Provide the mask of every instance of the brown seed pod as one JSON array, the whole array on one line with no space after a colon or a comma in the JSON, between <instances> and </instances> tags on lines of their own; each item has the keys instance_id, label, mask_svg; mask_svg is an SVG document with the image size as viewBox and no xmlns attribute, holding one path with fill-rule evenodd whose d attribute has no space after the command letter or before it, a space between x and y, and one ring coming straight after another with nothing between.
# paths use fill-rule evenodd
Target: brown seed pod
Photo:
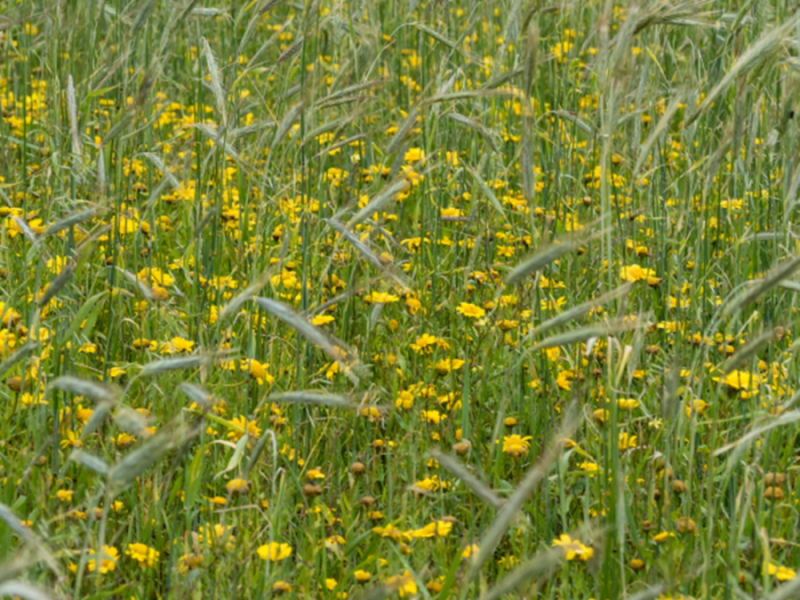
<instances>
[{"instance_id":1,"label":"brown seed pod","mask_svg":"<svg viewBox=\"0 0 800 600\"><path fill-rule=\"evenodd\" d=\"M471 445L468 441L462 441L453 445L452 448L455 453L460 456L463 456L469 452Z\"/></svg>"},{"instance_id":2,"label":"brown seed pod","mask_svg":"<svg viewBox=\"0 0 800 600\"><path fill-rule=\"evenodd\" d=\"M366 466L359 461L356 461L350 465L349 469L352 475L359 475L363 474L366 470Z\"/></svg>"},{"instance_id":3,"label":"brown seed pod","mask_svg":"<svg viewBox=\"0 0 800 600\"><path fill-rule=\"evenodd\" d=\"M8 378L5 382L8 388L17 393L22 389L22 378L19 376L13 376Z\"/></svg>"},{"instance_id":4,"label":"brown seed pod","mask_svg":"<svg viewBox=\"0 0 800 600\"><path fill-rule=\"evenodd\" d=\"M673 492L677 494L681 494L685 492L687 488L685 482L675 479L671 484Z\"/></svg>"},{"instance_id":5,"label":"brown seed pod","mask_svg":"<svg viewBox=\"0 0 800 600\"><path fill-rule=\"evenodd\" d=\"M313 498L322 494L323 490L321 486L314 484L308 483L303 485L302 490L304 495L308 498Z\"/></svg>"},{"instance_id":6,"label":"brown seed pod","mask_svg":"<svg viewBox=\"0 0 800 600\"><path fill-rule=\"evenodd\" d=\"M764 492L764 499L772 501L781 501L784 497L784 493L782 489L778 487L767 487Z\"/></svg>"},{"instance_id":7,"label":"brown seed pod","mask_svg":"<svg viewBox=\"0 0 800 600\"><path fill-rule=\"evenodd\" d=\"M786 476L782 473L778 473L770 472L766 474L764 481L767 486L779 486L785 484Z\"/></svg>"},{"instance_id":8,"label":"brown seed pod","mask_svg":"<svg viewBox=\"0 0 800 600\"><path fill-rule=\"evenodd\" d=\"M676 528L678 532L683 533L696 533L697 527L695 521L688 517L680 517L676 523Z\"/></svg>"}]
</instances>

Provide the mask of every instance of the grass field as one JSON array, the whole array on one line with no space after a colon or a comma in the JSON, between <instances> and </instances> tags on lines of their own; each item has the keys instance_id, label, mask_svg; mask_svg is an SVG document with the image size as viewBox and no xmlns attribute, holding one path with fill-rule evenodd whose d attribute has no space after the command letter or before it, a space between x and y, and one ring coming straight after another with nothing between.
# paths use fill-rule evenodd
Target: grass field
<instances>
[{"instance_id":1,"label":"grass field","mask_svg":"<svg viewBox=\"0 0 800 600\"><path fill-rule=\"evenodd\" d=\"M800 94L800 14L789 0L692 1L382 0L260 0L207 4L192 0L3 0L0 19L0 596L23 598L186 598L451 599L800 598L798 348L800 133L795 116Z\"/></svg>"}]
</instances>

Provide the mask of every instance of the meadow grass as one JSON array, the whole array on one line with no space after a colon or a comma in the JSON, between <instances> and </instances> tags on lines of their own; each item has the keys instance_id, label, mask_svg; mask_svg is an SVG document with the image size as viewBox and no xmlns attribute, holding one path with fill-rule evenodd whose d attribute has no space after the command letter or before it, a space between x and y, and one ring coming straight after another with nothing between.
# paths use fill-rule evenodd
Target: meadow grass
<instances>
[{"instance_id":1,"label":"meadow grass","mask_svg":"<svg viewBox=\"0 0 800 600\"><path fill-rule=\"evenodd\" d=\"M800 180L797 125L800 12L788 0L710 1L308 1L3 0L0 22L0 595L23 598L423 598L428 599L800 598L797 377L798 203Z\"/></svg>"}]
</instances>

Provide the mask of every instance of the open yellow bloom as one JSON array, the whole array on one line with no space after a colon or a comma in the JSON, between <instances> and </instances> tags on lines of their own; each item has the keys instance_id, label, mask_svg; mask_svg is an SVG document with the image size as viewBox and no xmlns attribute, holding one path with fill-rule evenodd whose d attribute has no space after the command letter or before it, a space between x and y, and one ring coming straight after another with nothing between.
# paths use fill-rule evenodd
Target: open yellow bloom
<instances>
[{"instance_id":1,"label":"open yellow bloom","mask_svg":"<svg viewBox=\"0 0 800 600\"><path fill-rule=\"evenodd\" d=\"M457 312L464 316L469 318L478 319L484 317L486 313L484 309L476 305L467 302L463 302L456 308Z\"/></svg>"},{"instance_id":2,"label":"open yellow bloom","mask_svg":"<svg viewBox=\"0 0 800 600\"><path fill-rule=\"evenodd\" d=\"M448 521L438 520L438 521L430 523L422 528L411 532L412 537L417 538L421 538L444 537L448 535L452 529L452 523Z\"/></svg>"},{"instance_id":3,"label":"open yellow bloom","mask_svg":"<svg viewBox=\"0 0 800 600\"><path fill-rule=\"evenodd\" d=\"M407 595L415 595L417 592L417 587L413 578L406 569L403 575L389 577L385 582L386 585L397 590L398 593L401 598Z\"/></svg>"},{"instance_id":4,"label":"open yellow bloom","mask_svg":"<svg viewBox=\"0 0 800 600\"><path fill-rule=\"evenodd\" d=\"M523 437L517 434L513 434L509 436L505 436L503 440L503 452L511 456L515 459L518 459L528 454L530 446L529 441L533 438L530 436Z\"/></svg>"},{"instance_id":5,"label":"open yellow bloom","mask_svg":"<svg viewBox=\"0 0 800 600\"><path fill-rule=\"evenodd\" d=\"M593 555L593 549L577 540L573 540L568 534L562 534L560 537L552 542L552 547L561 547L564 553L565 558L569 561L575 559L576 557L583 561L588 561Z\"/></svg>"},{"instance_id":6,"label":"open yellow bloom","mask_svg":"<svg viewBox=\"0 0 800 600\"><path fill-rule=\"evenodd\" d=\"M769 563L767 567L767 571L769 575L775 576L778 580L783 582L793 580L796 576L795 571L786 567L773 564L774 563Z\"/></svg>"},{"instance_id":7,"label":"open yellow bloom","mask_svg":"<svg viewBox=\"0 0 800 600\"><path fill-rule=\"evenodd\" d=\"M620 278L629 282L636 282L643 279L654 278L656 274L654 270L643 268L637 264L627 265L621 268Z\"/></svg>"},{"instance_id":8,"label":"open yellow bloom","mask_svg":"<svg viewBox=\"0 0 800 600\"><path fill-rule=\"evenodd\" d=\"M268 544L260 546L257 550L259 557L263 560L268 560L274 562L283 560L292 554L292 547L285 543L271 542Z\"/></svg>"},{"instance_id":9,"label":"open yellow bloom","mask_svg":"<svg viewBox=\"0 0 800 600\"><path fill-rule=\"evenodd\" d=\"M153 567L158 561L160 554L158 551L142 543L134 543L129 544L125 554L129 556L138 563L140 567Z\"/></svg>"},{"instance_id":10,"label":"open yellow bloom","mask_svg":"<svg viewBox=\"0 0 800 600\"><path fill-rule=\"evenodd\" d=\"M117 561L119 557L119 553L116 547L104 545L101 551L101 558L99 568L97 566L97 561L93 558L88 561L87 566L90 572L98 570L102 575L115 570ZM95 554L95 550L90 550L89 552L90 556Z\"/></svg>"}]
</instances>

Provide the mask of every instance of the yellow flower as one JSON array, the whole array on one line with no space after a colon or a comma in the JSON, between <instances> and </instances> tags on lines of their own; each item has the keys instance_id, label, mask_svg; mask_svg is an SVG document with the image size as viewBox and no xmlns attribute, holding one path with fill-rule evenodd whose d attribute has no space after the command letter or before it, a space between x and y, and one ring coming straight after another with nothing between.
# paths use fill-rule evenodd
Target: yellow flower
<instances>
[{"instance_id":1,"label":"yellow flower","mask_svg":"<svg viewBox=\"0 0 800 600\"><path fill-rule=\"evenodd\" d=\"M408 410L412 408L414 400L414 395L409 391L405 390L401 390L399 393L395 404L396 408L402 408Z\"/></svg>"},{"instance_id":2,"label":"yellow flower","mask_svg":"<svg viewBox=\"0 0 800 600\"><path fill-rule=\"evenodd\" d=\"M130 446L136 442L136 438L124 432L119 434L116 438L111 438L118 449L124 449Z\"/></svg>"},{"instance_id":3,"label":"yellow flower","mask_svg":"<svg viewBox=\"0 0 800 600\"><path fill-rule=\"evenodd\" d=\"M686 416L687 418L691 418L693 412L695 412L700 416L704 415L705 411L710 405L701 399L696 399L691 402L686 404L685 408Z\"/></svg>"},{"instance_id":4,"label":"yellow flower","mask_svg":"<svg viewBox=\"0 0 800 600\"><path fill-rule=\"evenodd\" d=\"M59 443L62 449L71 448L78 448L84 445L80 438L78 434L71 430L67 430L65 433L65 439L62 439Z\"/></svg>"},{"instance_id":5,"label":"yellow flower","mask_svg":"<svg viewBox=\"0 0 800 600\"><path fill-rule=\"evenodd\" d=\"M153 567L158 561L160 553L154 549L142 543L134 543L129 544L125 554L129 556L134 560L138 562L140 567Z\"/></svg>"},{"instance_id":6,"label":"yellow flower","mask_svg":"<svg viewBox=\"0 0 800 600\"><path fill-rule=\"evenodd\" d=\"M417 538L421 538L444 537L448 535L452 529L452 523L448 521L438 520L438 521L430 523L422 528L411 532L412 537Z\"/></svg>"},{"instance_id":7,"label":"yellow flower","mask_svg":"<svg viewBox=\"0 0 800 600\"><path fill-rule=\"evenodd\" d=\"M440 424L442 420L447 419L446 415L443 415L436 410L422 410L422 416L425 421L432 424Z\"/></svg>"},{"instance_id":8,"label":"yellow flower","mask_svg":"<svg viewBox=\"0 0 800 600\"><path fill-rule=\"evenodd\" d=\"M660 544L664 543L670 538L674 538L675 534L671 532L663 531L653 537L653 540Z\"/></svg>"},{"instance_id":9,"label":"yellow flower","mask_svg":"<svg viewBox=\"0 0 800 600\"><path fill-rule=\"evenodd\" d=\"M519 320L510 320L504 319L497 322L497 327L504 331L509 331L517 328L519 324ZM555 350L559 350L556 347Z\"/></svg>"},{"instance_id":10,"label":"yellow flower","mask_svg":"<svg viewBox=\"0 0 800 600\"><path fill-rule=\"evenodd\" d=\"M719 382L736 391L753 392L757 391L757 387L761 384L761 379L759 375L743 371L735 370L728 374L722 378L717 377L712 380Z\"/></svg>"},{"instance_id":11,"label":"yellow flower","mask_svg":"<svg viewBox=\"0 0 800 600\"><path fill-rule=\"evenodd\" d=\"M452 370L456 370L461 368L465 363L465 361L460 359L442 359L435 364L433 368L439 376L443 376L447 374Z\"/></svg>"},{"instance_id":12,"label":"yellow flower","mask_svg":"<svg viewBox=\"0 0 800 600\"><path fill-rule=\"evenodd\" d=\"M631 398L629 399L618 399L617 402L618 406L621 411L631 411L638 407L641 404L635 399Z\"/></svg>"},{"instance_id":13,"label":"yellow flower","mask_svg":"<svg viewBox=\"0 0 800 600\"><path fill-rule=\"evenodd\" d=\"M560 537L552 542L552 547L561 547L564 553L566 560L570 561L577 557L581 560L586 561L590 559L593 555L593 548L586 546L577 540L573 540L568 534L562 534Z\"/></svg>"},{"instance_id":14,"label":"yellow flower","mask_svg":"<svg viewBox=\"0 0 800 600\"><path fill-rule=\"evenodd\" d=\"M511 434L513 435L503 437L503 452L509 455L515 459L518 459L528 454L530 446L529 441L533 438L529 436L522 437L517 434Z\"/></svg>"},{"instance_id":15,"label":"yellow flower","mask_svg":"<svg viewBox=\"0 0 800 600\"><path fill-rule=\"evenodd\" d=\"M407 569L403 575L393 576L386 579L385 583L388 587L396 589L401 598L407 595L415 595L417 592L417 587L413 578L409 573Z\"/></svg>"},{"instance_id":16,"label":"yellow flower","mask_svg":"<svg viewBox=\"0 0 800 600\"><path fill-rule=\"evenodd\" d=\"M109 376L112 378L116 378L122 375L126 374L126 370L124 368L118 367L112 367L109 371Z\"/></svg>"},{"instance_id":17,"label":"yellow flower","mask_svg":"<svg viewBox=\"0 0 800 600\"><path fill-rule=\"evenodd\" d=\"M172 347L178 352L188 352L192 351L193 347L195 346L195 342L191 341L179 336L177 336L172 338L171 343Z\"/></svg>"},{"instance_id":18,"label":"yellow flower","mask_svg":"<svg viewBox=\"0 0 800 600\"><path fill-rule=\"evenodd\" d=\"M59 501L64 502L71 502L73 497L74 491L72 490L58 490L56 493L56 497Z\"/></svg>"},{"instance_id":19,"label":"yellow flower","mask_svg":"<svg viewBox=\"0 0 800 600\"><path fill-rule=\"evenodd\" d=\"M290 584L286 582L282 581L277 581L272 587L273 592L277 595L280 595L286 593L291 593L292 589Z\"/></svg>"},{"instance_id":20,"label":"yellow flower","mask_svg":"<svg viewBox=\"0 0 800 600\"><path fill-rule=\"evenodd\" d=\"M180 557L178 563L178 570L182 575L186 575L190 570L195 569L201 566L203 561L203 556L200 554L185 554Z\"/></svg>"},{"instance_id":21,"label":"yellow flower","mask_svg":"<svg viewBox=\"0 0 800 600\"><path fill-rule=\"evenodd\" d=\"M405 162L413 163L416 162L425 162L425 151L420 148L410 148L405 152L404 159Z\"/></svg>"},{"instance_id":22,"label":"yellow flower","mask_svg":"<svg viewBox=\"0 0 800 600\"><path fill-rule=\"evenodd\" d=\"M359 583L364 583L369 582L371 578L371 574L365 571L359 569L353 573L355 580Z\"/></svg>"},{"instance_id":23,"label":"yellow flower","mask_svg":"<svg viewBox=\"0 0 800 600\"><path fill-rule=\"evenodd\" d=\"M292 547L285 543L271 542L268 544L258 547L257 552L262 560L268 560L274 562L283 560L292 554Z\"/></svg>"},{"instance_id":24,"label":"yellow flower","mask_svg":"<svg viewBox=\"0 0 800 600\"><path fill-rule=\"evenodd\" d=\"M461 558L469 558L475 555L479 550L478 544L470 544L465 547L461 554Z\"/></svg>"},{"instance_id":25,"label":"yellow flower","mask_svg":"<svg viewBox=\"0 0 800 600\"><path fill-rule=\"evenodd\" d=\"M637 447L638 444L636 435L630 436L627 432L623 432L619 434L619 447L620 451Z\"/></svg>"},{"instance_id":26,"label":"yellow flower","mask_svg":"<svg viewBox=\"0 0 800 600\"><path fill-rule=\"evenodd\" d=\"M228 432L228 438L232 439L234 442L239 440L243 436L245 432L249 435L251 440L260 437L261 433L261 429L258 425L256 421L249 421L243 415L232 419L231 423L238 428Z\"/></svg>"},{"instance_id":27,"label":"yellow flower","mask_svg":"<svg viewBox=\"0 0 800 600\"><path fill-rule=\"evenodd\" d=\"M226 490L230 493L235 494L244 494L248 492L250 483L246 480L241 478L235 478L229 482L226 486Z\"/></svg>"},{"instance_id":28,"label":"yellow flower","mask_svg":"<svg viewBox=\"0 0 800 600\"><path fill-rule=\"evenodd\" d=\"M170 274L161 270L159 267L141 269L137 275L138 279L144 284L151 288L154 286L169 286L173 284L175 280Z\"/></svg>"},{"instance_id":29,"label":"yellow flower","mask_svg":"<svg viewBox=\"0 0 800 600\"><path fill-rule=\"evenodd\" d=\"M463 216L463 212L459 208L451 207L446 208L442 208L440 212L442 218L457 218Z\"/></svg>"},{"instance_id":30,"label":"yellow flower","mask_svg":"<svg viewBox=\"0 0 800 600\"><path fill-rule=\"evenodd\" d=\"M210 549L216 545L224 542L227 549L232 550L234 547L235 538L231 533L232 528L229 526L224 526L220 524L216 524L212 526L207 522L205 527L201 526L198 531L198 544L207 546Z\"/></svg>"},{"instance_id":31,"label":"yellow flower","mask_svg":"<svg viewBox=\"0 0 800 600\"><path fill-rule=\"evenodd\" d=\"M365 296L364 299L367 303L372 304L386 304L395 302L399 301L399 297L395 295L384 292L373 292Z\"/></svg>"},{"instance_id":32,"label":"yellow flower","mask_svg":"<svg viewBox=\"0 0 800 600\"><path fill-rule=\"evenodd\" d=\"M405 540L411 539L411 534L403 531L391 524L389 524L385 527L376 526L372 530L372 532L384 538L388 538L394 541Z\"/></svg>"},{"instance_id":33,"label":"yellow flower","mask_svg":"<svg viewBox=\"0 0 800 600\"><path fill-rule=\"evenodd\" d=\"M312 481L317 480L323 480L326 478L320 469L309 469L306 474L307 479Z\"/></svg>"},{"instance_id":34,"label":"yellow flower","mask_svg":"<svg viewBox=\"0 0 800 600\"><path fill-rule=\"evenodd\" d=\"M793 580L796 576L795 571L786 567L773 564L774 563L769 563L767 567L767 571L769 575L775 576L778 580L783 582Z\"/></svg>"},{"instance_id":35,"label":"yellow flower","mask_svg":"<svg viewBox=\"0 0 800 600\"><path fill-rule=\"evenodd\" d=\"M81 346L78 351L79 353L90 354L96 354L97 349L97 345L89 342L84 342Z\"/></svg>"},{"instance_id":36,"label":"yellow flower","mask_svg":"<svg viewBox=\"0 0 800 600\"><path fill-rule=\"evenodd\" d=\"M242 361L241 368L244 371L248 371L250 377L258 382L259 385L263 385L264 383L271 384L274 382L274 378L268 373L266 369L269 365L266 363L260 363L259 361L252 359L247 359Z\"/></svg>"},{"instance_id":37,"label":"yellow flower","mask_svg":"<svg viewBox=\"0 0 800 600\"><path fill-rule=\"evenodd\" d=\"M655 271L651 269L646 269L636 264L626 266L622 267L620 275L621 279L630 282L636 282L643 279L655 278Z\"/></svg>"},{"instance_id":38,"label":"yellow flower","mask_svg":"<svg viewBox=\"0 0 800 600\"><path fill-rule=\"evenodd\" d=\"M426 333L417 338L415 342L410 345L410 346L415 352L420 353L430 354L435 347L444 350L449 350L450 346L445 340Z\"/></svg>"},{"instance_id":39,"label":"yellow flower","mask_svg":"<svg viewBox=\"0 0 800 600\"><path fill-rule=\"evenodd\" d=\"M101 557L99 571L102 575L115 570L117 561L119 557L119 553L116 547L104 545L101 551ZM90 559L87 564L87 566L90 572L94 572L97 568L97 563L96 559ZM91 555L95 555L95 551L90 549L89 554Z\"/></svg>"},{"instance_id":40,"label":"yellow flower","mask_svg":"<svg viewBox=\"0 0 800 600\"><path fill-rule=\"evenodd\" d=\"M484 309L476 305L467 302L463 302L456 308L457 312L464 316L469 318L478 319L484 317L486 313Z\"/></svg>"},{"instance_id":41,"label":"yellow flower","mask_svg":"<svg viewBox=\"0 0 800 600\"><path fill-rule=\"evenodd\" d=\"M334 321L334 317L327 315L317 315L310 320L311 324L316 326L320 326L325 325Z\"/></svg>"}]
</instances>

